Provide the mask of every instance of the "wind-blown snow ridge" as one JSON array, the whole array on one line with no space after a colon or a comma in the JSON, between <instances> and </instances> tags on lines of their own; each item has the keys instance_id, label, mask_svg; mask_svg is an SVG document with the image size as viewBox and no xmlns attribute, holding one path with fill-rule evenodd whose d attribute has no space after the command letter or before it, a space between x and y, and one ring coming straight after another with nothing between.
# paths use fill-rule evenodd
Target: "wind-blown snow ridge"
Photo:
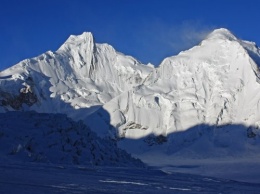
<instances>
[{"instance_id":1,"label":"wind-blown snow ridge","mask_svg":"<svg viewBox=\"0 0 260 194\"><path fill-rule=\"evenodd\" d=\"M207 39L223 39L232 40L234 41L238 39L227 29L223 28L218 28L220 29L217 29L211 32L206 38Z\"/></svg>"}]
</instances>

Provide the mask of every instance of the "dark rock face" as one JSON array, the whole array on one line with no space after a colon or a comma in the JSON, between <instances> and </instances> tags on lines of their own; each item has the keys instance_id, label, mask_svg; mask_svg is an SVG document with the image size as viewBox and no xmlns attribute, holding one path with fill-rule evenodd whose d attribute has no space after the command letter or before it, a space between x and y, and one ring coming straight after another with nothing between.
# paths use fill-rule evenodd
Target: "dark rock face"
<instances>
[{"instance_id":1,"label":"dark rock face","mask_svg":"<svg viewBox=\"0 0 260 194\"><path fill-rule=\"evenodd\" d=\"M255 138L257 136L257 132L258 128L253 127L249 127L247 130L247 137L250 138Z\"/></svg>"},{"instance_id":2,"label":"dark rock face","mask_svg":"<svg viewBox=\"0 0 260 194\"><path fill-rule=\"evenodd\" d=\"M37 102L38 100L36 94L33 93L33 91L29 85L21 89L19 95L14 96L6 92L1 91L0 93L0 97L3 99L0 101L0 105L3 106L9 106L13 108L14 110L18 110L21 109L22 105L25 104L29 106L31 106Z\"/></svg>"},{"instance_id":3,"label":"dark rock face","mask_svg":"<svg viewBox=\"0 0 260 194\"><path fill-rule=\"evenodd\" d=\"M145 142L150 146L156 145L160 145L166 142L167 142L167 137L163 135L156 136L154 135L150 135L144 139L144 143Z\"/></svg>"}]
</instances>

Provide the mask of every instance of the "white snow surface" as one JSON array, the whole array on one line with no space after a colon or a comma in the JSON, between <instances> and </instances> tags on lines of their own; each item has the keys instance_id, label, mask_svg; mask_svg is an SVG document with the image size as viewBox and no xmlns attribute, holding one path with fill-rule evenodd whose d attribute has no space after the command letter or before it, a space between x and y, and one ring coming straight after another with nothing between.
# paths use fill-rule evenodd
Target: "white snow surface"
<instances>
[{"instance_id":1,"label":"white snow surface","mask_svg":"<svg viewBox=\"0 0 260 194\"><path fill-rule=\"evenodd\" d=\"M259 157L260 97L260 51L255 43L238 39L229 30L221 28L215 30L197 46L171 57L165 58L157 68L150 64L145 65L132 57L118 52L110 45L96 43L91 33L84 33L78 36L70 36L66 42L55 52L49 51L35 58L27 59L4 71L0 72L0 112L6 112L14 110L31 110L47 113L63 113L75 120L81 120L100 136L104 138L109 137L117 140L120 147L137 156L147 163L154 165L179 165L179 161L190 161L203 164L208 161L215 161L224 160L230 167L230 162L242 158L241 162L251 169L255 165L250 162ZM223 174L219 177L225 177L226 167L222 169ZM254 177L256 182L260 182L260 175ZM202 173L192 169L188 172ZM244 174L248 171L246 168L240 173ZM232 179L238 178L232 175Z\"/></svg>"}]
</instances>

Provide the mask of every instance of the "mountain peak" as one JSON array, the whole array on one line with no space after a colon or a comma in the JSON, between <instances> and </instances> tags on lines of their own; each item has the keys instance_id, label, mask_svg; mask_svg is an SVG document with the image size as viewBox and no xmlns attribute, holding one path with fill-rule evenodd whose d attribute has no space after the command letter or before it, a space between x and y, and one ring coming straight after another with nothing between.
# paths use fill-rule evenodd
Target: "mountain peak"
<instances>
[{"instance_id":1,"label":"mountain peak","mask_svg":"<svg viewBox=\"0 0 260 194\"><path fill-rule=\"evenodd\" d=\"M74 46L78 47L82 47L82 45L93 45L94 43L94 38L91 32L83 32L82 34L78 35L70 35L68 39L65 42L59 49L60 50L62 50L67 48L76 47Z\"/></svg>"},{"instance_id":2,"label":"mountain peak","mask_svg":"<svg viewBox=\"0 0 260 194\"><path fill-rule=\"evenodd\" d=\"M94 38L93 39L93 34L90 32L83 32L82 34L78 35L70 35L68 39L67 39L65 43L78 42L84 42L89 40L93 40Z\"/></svg>"},{"instance_id":3,"label":"mountain peak","mask_svg":"<svg viewBox=\"0 0 260 194\"><path fill-rule=\"evenodd\" d=\"M233 40L237 40L237 39L232 33L232 32L225 28L218 28L220 29L216 29L211 32L207 37L206 39L222 39L226 40L224 39Z\"/></svg>"}]
</instances>

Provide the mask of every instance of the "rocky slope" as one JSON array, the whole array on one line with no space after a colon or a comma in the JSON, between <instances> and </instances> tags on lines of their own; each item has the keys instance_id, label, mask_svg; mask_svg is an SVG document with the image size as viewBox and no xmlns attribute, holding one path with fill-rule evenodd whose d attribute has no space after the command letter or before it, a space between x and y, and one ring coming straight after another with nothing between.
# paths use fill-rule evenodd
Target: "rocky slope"
<instances>
[{"instance_id":1,"label":"rocky slope","mask_svg":"<svg viewBox=\"0 0 260 194\"><path fill-rule=\"evenodd\" d=\"M45 162L57 164L69 164L97 166L121 166L144 167L143 163L139 160L133 158L126 152L117 148L116 143L108 139L102 139L100 138L81 122L76 122L62 114L47 114L28 111L29 112L15 112L0 113L0 119L1 125L0 132L1 160L21 161L25 162Z\"/></svg>"}]
</instances>

